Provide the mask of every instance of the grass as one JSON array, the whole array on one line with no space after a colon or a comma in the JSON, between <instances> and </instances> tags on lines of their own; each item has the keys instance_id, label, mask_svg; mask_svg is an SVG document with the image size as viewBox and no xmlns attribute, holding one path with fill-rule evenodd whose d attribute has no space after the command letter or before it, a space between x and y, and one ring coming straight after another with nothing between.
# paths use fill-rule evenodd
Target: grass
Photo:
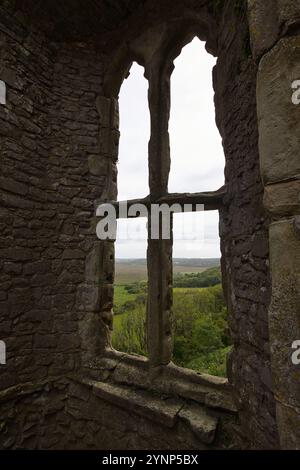
<instances>
[{"instance_id":1,"label":"grass","mask_svg":"<svg viewBox=\"0 0 300 470\"><path fill-rule=\"evenodd\" d=\"M184 287L174 287L173 291L174 297L174 361L177 365L213 375L226 377L226 359L231 346L227 321L227 314L221 284L202 287L201 282L199 287L193 287L195 276L188 276L191 286L183 282ZM137 265L123 271L127 282L115 284L115 293L114 306L115 312L114 323L113 346L118 350L140 355L147 356L145 331L146 291L145 282L140 283L136 278L138 266L140 275L143 271L143 266ZM204 277L213 282L209 272L200 275L200 281ZM200 270L206 271L205 267ZM144 281L145 277L139 278Z\"/></svg>"},{"instance_id":2,"label":"grass","mask_svg":"<svg viewBox=\"0 0 300 470\"><path fill-rule=\"evenodd\" d=\"M197 358L185 364L185 367L199 372L204 373L215 376L223 377L227 377L227 370L226 363L228 354L232 349L231 345L227 347L207 354L204 354Z\"/></svg>"},{"instance_id":3,"label":"grass","mask_svg":"<svg viewBox=\"0 0 300 470\"><path fill-rule=\"evenodd\" d=\"M138 296L136 294L132 294L127 292L125 288L125 284L120 284L115 286L114 295L114 305L118 308L125 304L126 302L136 300L134 299ZM203 288L174 288L173 291L174 293L179 292L185 294L191 294L194 292L200 291Z\"/></svg>"},{"instance_id":4,"label":"grass","mask_svg":"<svg viewBox=\"0 0 300 470\"><path fill-rule=\"evenodd\" d=\"M130 313L128 312L126 313L125 313L117 315L114 316L114 322L113 320L114 325L114 329L116 329L120 328L121 323L122 319L123 316L123 318L125 317Z\"/></svg>"},{"instance_id":5,"label":"grass","mask_svg":"<svg viewBox=\"0 0 300 470\"><path fill-rule=\"evenodd\" d=\"M199 287L193 288L182 288L177 287L173 289L174 294L175 293L177 292L187 294L191 294L202 290L204 288L197 288Z\"/></svg>"},{"instance_id":6,"label":"grass","mask_svg":"<svg viewBox=\"0 0 300 470\"><path fill-rule=\"evenodd\" d=\"M220 306L220 285L211 287L174 288L174 356L173 360L176 364L202 373L206 373L217 376L226 377L226 358L231 349L227 339L228 332L226 317L222 311L222 303ZM139 294L133 293L128 293L124 285L117 285L116 290L116 310L120 309L120 313L115 315L114 322L113 346L118 350L140 355L147 356L145 341L145 304L139 304Z\"/></svg>"},{"instance_id":7,"label":"grass","mask_svg":"<svg viewBox=\"0 0 300 470\"><path fill-rule=\"evenodd\" d=\"M136 294L131 294L126 291L125 286L126 285L117 285L115 286L114 295L114 303L116 307L119 307L128 301L133 300L136 298Z\"/></svg>"}]
</instances>

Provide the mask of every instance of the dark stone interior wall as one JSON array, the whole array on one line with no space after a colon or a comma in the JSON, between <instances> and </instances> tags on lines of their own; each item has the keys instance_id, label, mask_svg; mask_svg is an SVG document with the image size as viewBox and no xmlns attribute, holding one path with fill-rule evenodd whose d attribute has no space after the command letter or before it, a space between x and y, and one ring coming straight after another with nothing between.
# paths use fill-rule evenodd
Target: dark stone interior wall
<instances>
[{"instance_id":1,"label":"dark stone interior wall","mask_svg":"<svg viewBox=\"0 0 300 470\"><path fill-rule=\"evenodd\" d=\"M104 62L102 54L95 51L93 44L77 43L56 45L58 49L54 67L52 97L49 113L51 132L48 138L49 154L47 171L51 188L57 199L57 204L52 205L55 213L56 232L51 244L52 269L56 280L55 292L50 292L47 300L50 304L55 326L61 335L60 341L63 354L57 356L58 362L63 365L60 371L66 370L73 371L78 369L80 358L81 343L79 328L80 322L84 317L82 310L82 292L81 287L85 280L86 259L96 238L91 226L95 212L96 202L101 196L106 184L106 166L99 163L101 150L100 141L99 115L96 106L96 99L102 88Z\"/></svg>"},{"instance_id":2,"label":"dark stone interior wall","mask_svg":"<svg viewBox=\"0 0 300 470\"><path fill-rule=\"evenodd\" d=\"M85 257L90 248L88 233L94 213L95 200L101 196L105 183L105 169L91 164L100 153L99 119L96 107L96 97L101 90L103 71L103 55L95 51L95 47L83 43L55 44L44 34L44 24L36 21L32 24L19 10L14 17L10 11L2 8L1 15L0 77L7 85L7 105L0 107L1 161L0 192L1 229L0 266L1 270L0 299L0 338L7 344L7 366L1 369L1 390L22 383L59 375L78 368L80 357L79 353L81 344L78 334L78 287L85 280Z\"/></svg>"},{"instance_id":3,"label":"dark stone interior wall","mask_svg":"<svg viewBox=\"0 0 300 470\"><path fill-rule=\"evenodd\" d=\"M0 7L0 77L7 85L7 104L0 108L0 339L6 342L8 363L0 368L0 448L39 448L88 447L95 431L93 423L87 424L89 417L83 417L79 424L72 414L65 411L69 394L68 380L59 378L80 369L81 341L79 335L79 323L84 320L80 287L85 281L85 260L96 235L89 237L91 224L95 211L95 201L100 197L107 182L105 161L98 161L100 153L99 115L96 106L96 98L101 91L105 58L92 44L79 43L56 43L48 39L51 20L35 17L33 21L27 10L14 10L16 2L4 2ZM97 444L101 441L101 432Z\"/></svg>"},{"instance_id":4,"label":"dark stone interior wall","mask_svg":"<svg viewBox=\"0 0 300 470\"><path fill-rule=\"evenodd\" d=\"M1 282L0 293L1 301L0 336L7 344L7 366L1 369L1 389L5 389L19 383L46 377L51 360L47 350L54 348L52 332L54 327L50 303L45 301L47 292L55 293L56 278L52 270L51 251L51 242L56 229L55 213L51 207L56 202L54 194L50 196L49 187L48 162L49 156L47 137L50 131L48 109L51 101L54 60L57 51L47 43L47 37L33 25L29 31L21 16L12 17L10 11L1 7L0 54L0 75L7 87L7 106L0 106L0 130L1 206L1 243L0 252Z\"/></svg>"},{"instance_id":5,"label":"dark stone interior wall","mask_svg":"<svg viewBox=\"0 0 300 470\"><path fill-rule=\"evenodd\" d=\"M256 98L257 65L251 56L247 19L246 2L240 2L241 8L232 8L232 4L229 0L225 3L220 26L218 62L214 75L214 80L217 121L222 137L226 160L225 179L228 189L225 208L220 212L220 228L222 255L222 269L229 314L230 326L234 343L234 348L228 362L228 372L230 381L238 392L242 433L241 444L254 448L278 448L278 439L270 363L270 353L268 323L268 309L270 301L270 276L268 234L269 221L263 207L263 190L259 164Z\"/></svg>"}]
</instances>

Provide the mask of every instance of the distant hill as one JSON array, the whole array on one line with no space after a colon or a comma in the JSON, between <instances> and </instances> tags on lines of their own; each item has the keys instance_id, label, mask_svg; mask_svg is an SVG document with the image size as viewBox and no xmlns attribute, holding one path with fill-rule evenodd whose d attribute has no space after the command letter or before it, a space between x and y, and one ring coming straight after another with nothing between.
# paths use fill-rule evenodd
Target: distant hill
<instances>
[{"instance_id":1,"label":"distant hill","mask_svg":"<svg viewBox=\"0 0 300 470\"><path fill-rule=\"evenodd\" d=\"M147 268L146 259L116 259L116 284L125 284L133 282L144 281L147 279ZM216 258L201 259L187 258L174 258L173 262L174 270L174 274L179 273L200 273L210 268L215 268L220 266L220 259Z\"/></svg>"},{"instance_id":2,"label":"distant hill","mask_svg":"<svg viewBox=\"0 0 300 470\"><path fill-rule=\"evenodd\" d=\"M173 258L173 265L188 266L209 267L216 267L220 266L220 259L218 258Z\"/></svg>"},{"instance_id":3,"label":"distant hill","mask_svg":"<svg viewBox=\"0 0 300 470\"><path fill-rule=\"evenodd\" d=\"M175 265L184 266L203 267L207 268L212 267L216 267L220 266L220 258L173 258L173 264ZM116 259L116 264L139 265L146 265L146 259L135 259Z\"/></svg>"}]
</instances>

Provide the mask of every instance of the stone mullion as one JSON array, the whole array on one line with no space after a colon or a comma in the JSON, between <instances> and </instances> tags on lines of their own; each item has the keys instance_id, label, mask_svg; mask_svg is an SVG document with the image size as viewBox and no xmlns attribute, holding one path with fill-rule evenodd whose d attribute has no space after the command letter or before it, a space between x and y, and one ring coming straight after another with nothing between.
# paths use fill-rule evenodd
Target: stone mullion
<instances>
[{"instance_id":1,"label":"stone mullion","mask_svg":"<svg viewBox=\"0 0 300 470\"><path fill-rule=\"evenodd\" d=\"M161 219L159 223L159 238L156 240L151 238L151 226L153 222L150 212L148 230L148 295L147 318L147 342L150 365L154 367L167 364L171 361L173 349L172 344L172 239L172 233L169 240L163 240L161 230ZM149 172L150 202L155 202L159 198L166 195L170 168L170 153L168 127L170 107L170 74L162 68L160 63L156 63L146 70L149 81L149 105L151 117L151 138L149 144Z\"/></svg>"},{"instance_id":2,"label":"stone mullion","mask_svg":"<svg viewBox=\"0 0 300 470\"><path fill-rule=\"evenodd\" d=\"M113 288L115 267L114 262L114 241L95 240L86 258L85 271L85 283L79 287L78 294L79 310L83 312L80 324L80 334L82 339L83 363L90 364L94 361L111 346L111 338L113 318ZM107 184L101 196L101 201L97 201L97 206L102 202L117 199L116 163L118 155L119 127L118 105L117 100L99 96L96 101L99 118L100 135L99 142L99 155L92 155L89 159L89 168L91 177L99 177L108 175L106 178ZM100 219L95 217L91 224L90 232L94 240L97 224Z\"/></svg>"},{"instance_id":3,"label":"stone mullion","mask_svg":"<svg viewBox=\"0 0 300 470\"><path fill-rule=\"evenodd\" d=\"M117 200L117 167L116 165L118 157L119 139L120 135L119 130L119 110L118 101L114 98L99 97L97 101L97 107L102 125L101 129L101 133L103 137L101 150L107 161L108 172L107 185L106 190L102 196L102 200ZM114 281L115 273L115 252L114 239L104 242L100 240L102 256L98 257L98 261L100 270L96 280L100 292L99 307L101 326L104 331L104 348L111 348L111 340L113 328Z\"/></svg>"}]
</instances>

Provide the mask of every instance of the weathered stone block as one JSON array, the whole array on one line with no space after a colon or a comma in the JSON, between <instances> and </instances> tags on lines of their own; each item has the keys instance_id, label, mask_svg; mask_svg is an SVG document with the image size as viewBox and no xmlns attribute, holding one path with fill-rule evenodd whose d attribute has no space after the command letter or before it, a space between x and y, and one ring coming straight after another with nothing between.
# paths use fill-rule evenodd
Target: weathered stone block
<instances>
[{"instance_id":1,"label":"weathered stone block","mask_svg":"<svg viewBox=\"0 0 300 470\"><path fill-rule=\"evenodd\" d=\"M252 53L255 58L259 57L273 46L278 38L279 34L279 28L276 4L274 0L248 0L248 11L249 25Z\"/></svg>"},{"instance_id":2,"label":"weathered stone block","mask_svg":"<svg viewBox=\"0 0 300 470\"><path fill-rule=\"evenodd\" d=\"M280 432L282 448L294 448L296 442L299 449L299 435L300 419L299 415L300 377L300 365L293 364L292 357L293 351L292 346L295 341L300 339L300 238L295 230L293 220L285 220L271 224L270 230L270 245L272 280L272 301L270 309L269 324L271 343L271 353L274 384L274 392L278 405L278 423Z\"/></svg>"},{"instance_id":3,"label":"weathered stone block","mask_svg":"<svg viewBox=\"0 0 300 470\"><path fill-rule=\"evenodd\" d=\"M119 130L119 103L117 99L113 98L112 97L111 104L111 127L116 130Z\"/></svg>"},{"instance_id":4,"label":"weathered stone block","mask_svg":"<svg viewBox=\"0 0 300 470\"><path fill-rule=\"evenodd\" d=\"M61 334L59 338L57 345L57 349L61 351L74 350L78 349L80 346L80 341L78 337L77 337L73 334Z\"/></svg>"},{"instance_id":5,"label":"weathered stone block","mask_svg":"<svg viewBox=\"0 0 300 470\"><path fill-rule=\"evenodd\" d=\"M53 335L36 335L34 342L34 348L41 349L51 349L56 348L58 339L57 336Z\"/></svg>"},{"instance_id":6,"label":"weathered stone block","mask_svg":"<svg viewBox=\"0 0 300 470\"><path fill-rule=\"evenodd\" d=\"M103 285L101 291L102 289L101 302L101 307L103 311L110 311L113 307L114 292L114 288L113 285Z\"/></svg>"},{"instance_id":7,"label":"weathered stone block","mask_svg":"<svg viewBox=\"0 0 300 470\"><path fill-rule=\"evenodd\" d=\"M4 177L0 178L0 187L7 191L24 196L28 193L28 189L27 185L17 181L15 181L9 178L5 178Z\"/></svg>"},{"instance_id":8,"label":"weathered stone block","mask_svg":"<svg viewBox=\"0 0 300 470\"><path fill-rule=\"evenodd\" d=\"M300 80L300 36L283 39L275 46L271 52L265 55L260 64L258 76L257 93L257 101L259 125L259 144L262 176L265 184L293 178L300 175L300 160L299 156L300 136L300 105L294 104L292 98L294 91L292 87L295 81Z\"/></svg>"},{"instance_id":9,"label":"weathered stone block","mask_svg":"<svg viewBox=\"0 0 300 470\"><path fill-rule=\"evenodd\" d=\"M98 310L94 312L89 312L84 314L83 320L78 323L78 332L82 342L81 347L83 354L84 360L94 361L98 354L104 351L107 347L109 340L109 335L108 328L102 323L100 315Z\"/></svg>"},{"instance_id":10,"label":"weathered stone block","mask_svg":"<svg viewBox=\"0 0 300 470\"><path fill-rule=\"evenodd\" d=\"M85 254L82 250L78 249L66 249L63 254L63 259L69 259L67 260L78 259L83 259L85 258Z\"/></svg>"},{"instance_id":11,"label":"weathered stone block","mask_svg":"<svg viewBox=\"0 0 300 470\"><path fill-rule=\"evenodd\" d=\"M300 0L277 0L277 11L279 23L281 29L285 34L291 27L295 27L295 24L300 24Z\"/></svg>"},{"instance_id":12,"label":"weathered stone block","mask_svg":"<svg viewBox=\"0 0 300 470\"><path fill-rule=\"evenodd\" d=\"M119 146L120 132L117 130L113 130L112 133L112 138L111 151L111 155L114 160L116 160L118 157Z\"/></svg>"},{"instance_id":13,"label":"weathered stone block","mask_svg":"<svg viewBox=\"0 0 300 470\"><path fill-rule=\"evenodd\" d=\"M100 150L103 155L108 156L110 155L111 143L111 134L112 132L110 128L102 128L100 132Z\"/></svg>"},{"instance_id":14,"label":"weathered stone block","mask_svg":"<svg viewBox=\"0 0 300 470\"><path fill-rule=\"evenodd\" d=\"M106 128L110 128L111 120L111 101L110 99L103 96L98 96L96 100L96 104L97 110L99 114L100 120L100 124L101 126Z\"/></svg>"},{"instance_id":15,"label":"weathered stone block","mask_svg":"<svg viewBox=\"0 0 300 470\"><path fill-rule=\"evenodd\" d=\"M21 273L23 268L22 264L16 263L6 262L8 263L4 263L4 272L7 274L19 274Z\"/></svg>"},{"instance_id":16,"label":"weathered stone block","mask_svg":"<svg viewBox=\"0 0 300 470\"><path fill-rule=\"evenodd\" d=\"M104 157L102 157L98 155L91 155L88 160L89 168L90 173L95 176L107 176L109 171L108 166L108 160Z\"/></svg>"},{"instance_id":17,"label":"weathered stone block","mask_svg":"<svg viewBox=\"0 0 300 470\"><path fill-rule=\"evenodd\" d=\"M84 285L79 287L77 291L76 304L76 309L80 311L91 312L98 312L100 308L101 290L100 286L94 285Z\"/></svg>"},{"instance_id":18,"label":"weathered stone block","mask_svg":"<svg viewBox=\"0 0 300 470\"><path fill-rule=\"evenodd\" d=\"M187 405L182 408L179 413L179 417L190 426L193 431L198 437L202 442L209 444L214 441L218 422L217 418L212 416L207 413L206 409L199 406L192 405L188 406Z\"/></svg>"},{"instance_id":19,"label":"weathered stone block","mask_svg":"<svg viewBox=\"0 0 300 470\"><path fill-rule=\"evenodd\" d=\"M24 274L27 275L38 274L36 273L42 274L49 273L51 270L51 262L47 261L37 261L35 262L26 264L24 268Z\"/></svg>"},{"instance_id":20,"label":"weathered stone block","mask_svg":"<svg viewBox=\"0 0 300 470\"><path fill-rule=\"evenodd\" d=\"M264 200L264 205L267 210L272 214L278 216L286 216L300 214L300 180L296 180L294 181L284 182L277 184L268 185L265 187Z\"/></svg>"},{"instance_id":21,"label":"weathered stone block","mask_svg":"<svg viewBox=\"0 0 300 470\"><path fill-rule=\"evenodd\" d=\"M97 242L94 246L92 250L88 255L86 259L86 263L85 274L86 282L91 283L96 283L100 281L108 282L112 282L114 271L114 244L109 242Z\"/></svg>"}]
</instances>

